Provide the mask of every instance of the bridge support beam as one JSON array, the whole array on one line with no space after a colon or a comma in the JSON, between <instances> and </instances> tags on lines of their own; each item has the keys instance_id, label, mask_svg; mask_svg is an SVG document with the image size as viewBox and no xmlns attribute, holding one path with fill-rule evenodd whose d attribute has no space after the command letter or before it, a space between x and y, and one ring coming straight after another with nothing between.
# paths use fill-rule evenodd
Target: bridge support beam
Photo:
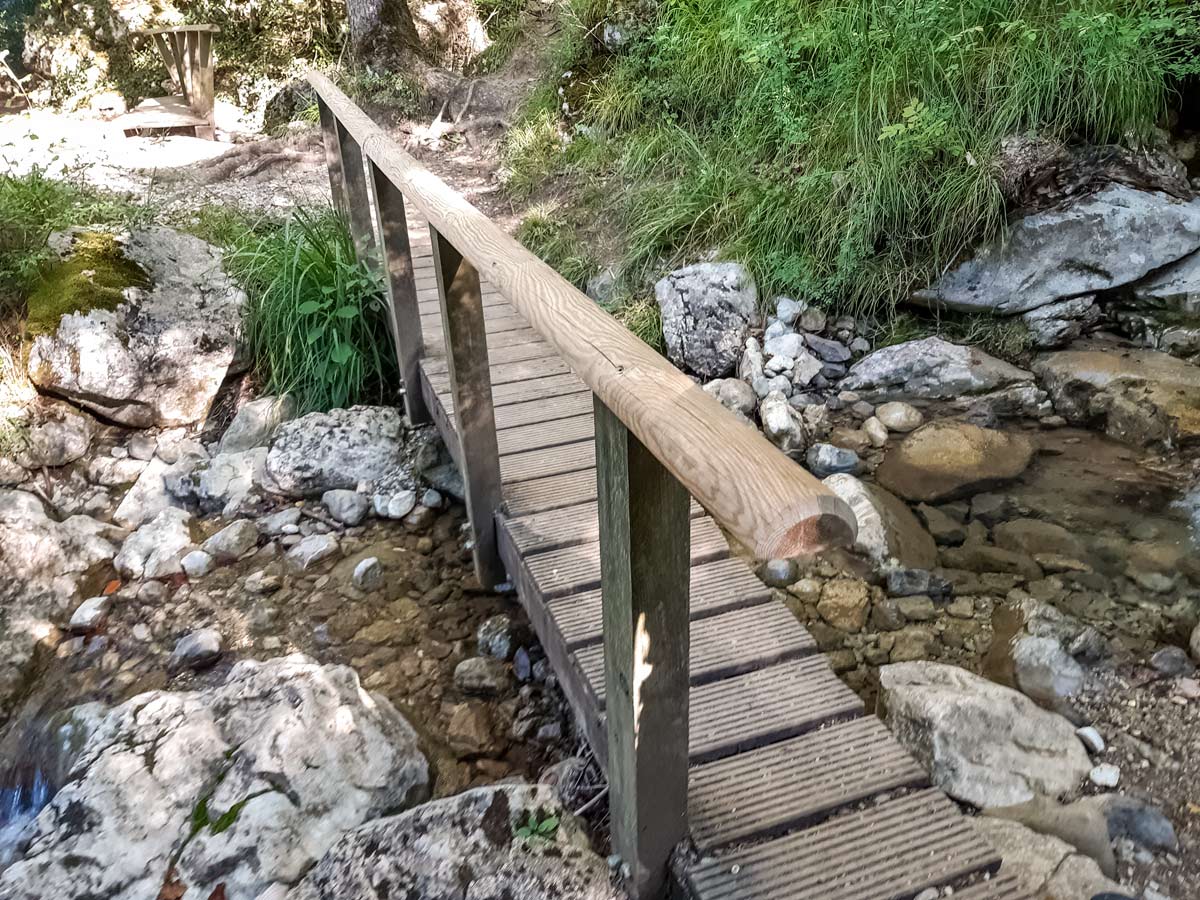
<instances>
[{"instance_id":1,"label":"bridge support beam","mask_svg":"<svg viewBox=\"0 0 1200 900\"><path fill-rule=\"evenodd\" d=\"M598 398L594 399L607 712L609 800L613 847L622 860L627 887L633 900L655 900L665 895L671 853L687 832L689 660L689 595L690 529L688 492Z\"/></svg>"},{"instance_id":2,"label":"bridge support beam","mask_svg":"<svg viewBox=\"0 0 1200 900\"><path fill-rule=\"evenodd\" d=\"M340 121L336 127L342 170L345 181L345 190L350 228L358 259L373 265L377 262L375 255L375 238L370 198L361 147Z\"/></svg>"},{"instance_id":3,"label":"bridge support beam","mask_svg":"<svg viewBox=\"0 0 1200 900\"><path fill-rule=\"evenodd\" d=\"M318 108L324 149L331 191L332 208L343 213L348 213L345 173L342 160L340 143L338 138L339 126L337 119L324 100L318 98Z\"/></svg>"},{"instance_id":4,"label":"bridge support beam","mask_svg":"<svg viewBox=\"0 0 1200 900\"><path fill-rule=\"evenodd\" d=\"M491 589L508 578L498 549L495 516L502 503L500 467L480 280L477 270L432 225L430 229L456 423L461 446L461 472L464 483L466 504L473 532L474 544L473 554L476 574L485 589Z\"/></svg>"}]
</instances>

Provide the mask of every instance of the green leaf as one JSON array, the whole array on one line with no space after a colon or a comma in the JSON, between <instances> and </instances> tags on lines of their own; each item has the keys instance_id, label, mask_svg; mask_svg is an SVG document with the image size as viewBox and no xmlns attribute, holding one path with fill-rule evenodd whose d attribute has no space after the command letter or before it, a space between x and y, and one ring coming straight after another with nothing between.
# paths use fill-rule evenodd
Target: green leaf
<instances>
[{"instance_id":1,"label":"green leaf","mask_svg":"<svg viewBox=\"0 0 1200 900\"><path fill-rule=\"evenodd\" d=\"M559 818L555 816L551 816L540 823L537 827L538 832L543 835L549 835L554 833L557 829L559 825Z\"/></svg>"},{"instance_id":2,"label":"green leaf","mask_svg":"<svg viewBox=\"0 0 1200 900\"><path fill-rule=\"evenodd\" d=\"M339 365L343 365L350 360L353 355L353 350L348 344L339 344L330 350L330 357L333 362Z\"/></svg>"},{"instance_id":3,"label":"green leaf","mask_svg":"<svg viewBox=\"0 0 1200 900\"><path fill-rule=\"evenodd\" d=\"M297 309L298 314L303 315L311 315L321 310L323 305L318 301L314 300L308 300L301 304Z\"/></svg>"},{"instance_id":4,"label":"green leaf","mask_svg":"<svg viewBox=\"0 0 1200 900\"><path fill-rule=\"evenodd\" d=\"M335 310L335 315L343 319L352 319L360 315L360 311L356 306L350 305L344 305Z\"/></svg>"},{"instance_id":5,"label":"green leaf","mask_svg":"<svg viewBox=\"0 0 1200 900\"><path fill-rule=\"evenodd\" d=\"M326 329L324 325L318 325L308 331L306 338L306 343L310 346L317 342L325 335Z\"/></svg>"}]
</instances>

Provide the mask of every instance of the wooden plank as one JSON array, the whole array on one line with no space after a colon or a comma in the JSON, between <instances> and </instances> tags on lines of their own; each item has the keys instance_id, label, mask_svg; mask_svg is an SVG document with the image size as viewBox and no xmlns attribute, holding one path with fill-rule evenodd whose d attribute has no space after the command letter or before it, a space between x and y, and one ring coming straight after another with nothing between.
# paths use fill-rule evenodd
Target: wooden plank
<instances>
[{"instance_id":1,"label":"wooden plank","mask_svg":"<svg viewBox=\"0 0 1200 900\"><path fill-rule=\"evenodd\" d=\"M588 441L594 439L594 426L592 416L588 415L561 419L557 421L505 429L500 424L500 415L497 416L499 449L502 456L523 452L533 449L549 448L584 441Z\"/></svg>"},{"instance_id":2,"label":"wooden plank","mask_svg":"<svg viewBox=\"0 0 1200 900\"><path fill-rule=\"evenodd\" d=\"M696 900L908 900L929 887L939 887L976 873L995 871L1000 862L995 853L976 835L954 805L935 790L917 792L860 812L840 816L816 827L760 844L751 845L701 861L684 874L688 886Z\"/></svg>"},{"instance_id":3,"label":"wooden plank","mask_svg":"<svg viewBox=\"0 0 1200 900\"><path fill-rule=\"evenodd\" d=\"M528 328L528 324L506 304L494 304L483 308L484 318L489 327L489 331L498 326L514 325L507 330L516 330ZM433 325L441 326L440 311L421 311L421 319L423 327L429 328Z\"/></svg>"},{"instance_id":4,"label":"wooden plank","mask_svg":"<svg viewBox=\"0 0 1200 900\"><path fill-rule=\"evenodd\" d=\"M690 745L690 758L693 763L709 761L762 746L806 732L825 724L863 714L863 702L836 677L823 657L810 657L693 688Z\"/></svg>"},{"instance_id":5,"label":"wooden plank","mask_svg":"<svg viewBox=\"0 0 1200 900\"><path fill-rule=\"evenodd\" d=\"M533 555L526 562L542 597L548 599L581 592L601 585L600 544L594 542ZM691 560L694 565L724 558L729 554L728 544L719 528L710 517L691 520Z\"/></svg>"},{"instance_id":6,"label":"wooden plank","mask_svg":"<svg viewBox=\"0 0 1200 900\"><path fill-rule=\"evenodd\" d=\"M116 119L114 124L123 131L196 127L205 123L206 119L200 116L179 96L146 99L132 110Z\"/></svg>"},{"instance_id":7,"label":"wooden plank","mask_svg":"<svg viewBox=\"0 0 1200 900\"><path fill-rule=\"evenodd\" d=\"M543 341L522 343L517 345L507 344L501 347L492 346L489 334L489 359L494 373L498 366L516 363L557 358L552 348ZM447 370L448 363L443 359L431 360L425 369L432 374L441 374Z\"/></svg>"},{"instance_id":8,"label":"wooden plank","mask_svg":"<svg viewBox=\"0 0 1200 900\"><path fill-rule=\"evenodd\" d=\"M597 494L596 487L595 470L591 469L504 486L505 507L511 515L525 515L569 506L596 499Z\"/></svg>"},{"instance_id":9,"label":"wooden plank","mask_svg":"<svg viewBox=\"0 0 1200 900\"><path fill-rule=\"evenodd\" d=\"M423 424L432 420L420 386L420 364L424 348L412 272L412 258L403 196L372 162L369 166L378 228L381 237L382 261L386 275L391 331L405 392L405 411L412 424ZM448 374L449 362L444 362L444 370Z\"/></svg>"},{"instance_id":10,"label":"wooden plank","mask_svg":"<svg viewBox=\"0 0 1200 900\"><path fill-rule=\"evenodd\" d=\"M498 406L496 413L498 429L502 431L524 426L563 421L581 416L591 418L592 394L585 389L573 393L549 397L545 399Z\"/></svg>"},{"instance_id":11,"label":"wooden plank","mask_svg":"<svg viewBox=\"0 0 1200 900\"><path fill-rule=\"evenodd\" d=\"M741 560L732 557L694 565L691 570L690 616L693 621L735 610L767 603L771 600L771 591L758 580ZM599 587L551 600L547 604L548 613L568 646L573 649L598 642L602 636L602 596Z\"/></svg>"},{"instance_id":12,"label":"wooden plank","mask_svg":"<svg viewBox=\"0 0 1200 900\"><path fill-rule=\"evenodd\" d=\"M572 374L535 379L498 386L494 392L494 401L498 407L515 403L527 402L575 393L587 388ZM440 375L428 375L431 384L439 395L445 394L449 387L448 378Z\"/></svg>"},{"instance_id":13,"label":"wooden plank","mask_svg":"<svg viewBox=\"0 0 1200 900\"><path fill-rule=\"evenodd\" d=\"M505 568L500 558L496 538L495 514L502 506L501 482L488 362L486 334L477 273L472 265L448 242L431 229L439 275L439 292L442 298L451 381L460 450L459 463L464 483L466 504L473 535L473 557L477 576L483 588L491 588L506 580Z\"/></svg>"},{"instance_id":14,"label":"wooden plank","mask_svg":"<svg viewBox=\"0 0 1200 900\"><path fill-rule=\"evenodd\" d=\"M448 237L533 328L555 347L562 359L639 440L733 535L759 558L790 557L854 543L856 520L848 505L804 469L779 452L757 429L747 428L701 388L501 229L404 151L324 75L313 72L306 77L350 131L358 135L367 153L428 221Z\"/></svg>"},{"instance_id":15,"label":"wooden plank","mask_svg":"<svg viewBox=\"0 0 1200 900\"><path fill-rule=\"evenodd\" d=\"M739 842L778 835L801 826L812 826L834 811L871 798L882 792L928 786L928 776L874 715L837 724L752 751L692 768L689 777L689 830L699 852L704 853Z\"/></svg>"},{"instance_id":16,"label":"wooden plank","mask_svg":"<svg viewBox=\"0 0 1200 900\"><path fill-rule=\"evenodd\" d=\"M666 891L671 853L687 834L688 671L689 630L680 624L687 621L690 526L687 491L598 399L595 404L597 474L599 486L600 551L605 585L603 669L607 700L609 810L612 841L629 896L636 900L658 900Z\"/></svg>"},{"instance_id":17,"label":"wooden plank","mask_svg":"<svg viewBox=\"0 0 1200 900\"><path fill-rule=\"evenodd\" d=\"M499 463L503 482L507 484L595 468L595 441L583 441L560 446L509 454L500 458Z\"/></svg>"},{"instance_id":18,"label":"wooden plank","mask_svg":"<svg viewBox=\"0 0 1200 900\"><path fill-rule=\"evenodd\" d=\"M690 622L690 685L701 685L813 654L817 651L816 643L788 609L778 602L731 612ZM607 694L604 672L605 650L603 643L595 643L576 649L577 663L602 709L607 706Z\"/></svg>"},{"instance_id":19,"label":"wooden plank","mask_svg":"<svg viewBox=\"0 0 1200 900\"><path fill-rule=\"evenodd\" d=\"M529 342L542 342L542 338L530 329L519 327L515 328L506 328L502 331L489 330L488 336L489 342L489 349L513 346ZM434 355L432 348L441 348L443 337L439 321L436 327L430 328L422 318L422 327L428 339L432 338L432 343L427 343L427 354ZM439 349L437 355L443 355Z\"/></svg>"},{"instance_id":20,"label":"wooden plank","mask_svg":"<svg viewBox=\"0 0 1200 900\"><path fill-rule=\"evenodd\" d=\"M533 379L568 374L569 370L563 362L554 355L508 362L491 361L490 370L493 385L497 386L510 383L527 381ZM445 359L431 359L426 371L432 376L442 374L446 365Z\"/></svg>"},{"instance_id":21,"label":"wooden plank","mask_svg":"<svg viewBox=\"0 0 1200 900\"><path fill-rule=\"evenodd\" d=\"M535 515L522 517L506 517L504 524L522 556L598 541L599 535L598 508L595 501ZM689 516L694 519L705 514L694 500L689 500ZM505 432L501 430L500 437L502 443Z\"/></svg>"}]
</instances>

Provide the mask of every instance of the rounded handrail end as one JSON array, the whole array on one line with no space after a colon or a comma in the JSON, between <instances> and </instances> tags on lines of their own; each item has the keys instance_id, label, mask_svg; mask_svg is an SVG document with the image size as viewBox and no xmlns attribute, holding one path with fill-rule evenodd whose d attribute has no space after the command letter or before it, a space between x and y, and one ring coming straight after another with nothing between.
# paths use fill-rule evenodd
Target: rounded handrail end
<instances>
[{"instance_id":1,"label":"rounded handrail end","mask_svg":"<svg viewBox=\"0 0 1200 900\"><path fill-rule=\"evenodd\" d=\"M798 507L791 508L780 519L781 525L767 534L754 550L756 556L761 559L783 559L813 555L833 549L842 549L852 547L857 537L857 520L851 508L839 497L831 493L813 495Z\"/></svg>"}]
</instances>

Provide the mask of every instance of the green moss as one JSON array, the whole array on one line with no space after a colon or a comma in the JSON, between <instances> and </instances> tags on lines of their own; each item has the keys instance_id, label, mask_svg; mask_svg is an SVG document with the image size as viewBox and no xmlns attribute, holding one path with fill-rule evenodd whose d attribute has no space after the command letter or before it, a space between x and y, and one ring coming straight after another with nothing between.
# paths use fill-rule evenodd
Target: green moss
<instances>
[{"instance_id":1,"label":"green moss","mask_svg":"<svg viewBox=\"0 0 1200 900\"><path fill-rule=\"evenodd\" d=\"M124 291L130 287L150 288L149 276L140 266L125 257L113 235L100 232L85 232L77 235L72 253L67 259L50 264L44 270L28 302L27 330L32 335L53 333L57 328L63 315L75 312L87 312L94 309L114 309L124 300Z\"/></svg>"}]
</instances>

